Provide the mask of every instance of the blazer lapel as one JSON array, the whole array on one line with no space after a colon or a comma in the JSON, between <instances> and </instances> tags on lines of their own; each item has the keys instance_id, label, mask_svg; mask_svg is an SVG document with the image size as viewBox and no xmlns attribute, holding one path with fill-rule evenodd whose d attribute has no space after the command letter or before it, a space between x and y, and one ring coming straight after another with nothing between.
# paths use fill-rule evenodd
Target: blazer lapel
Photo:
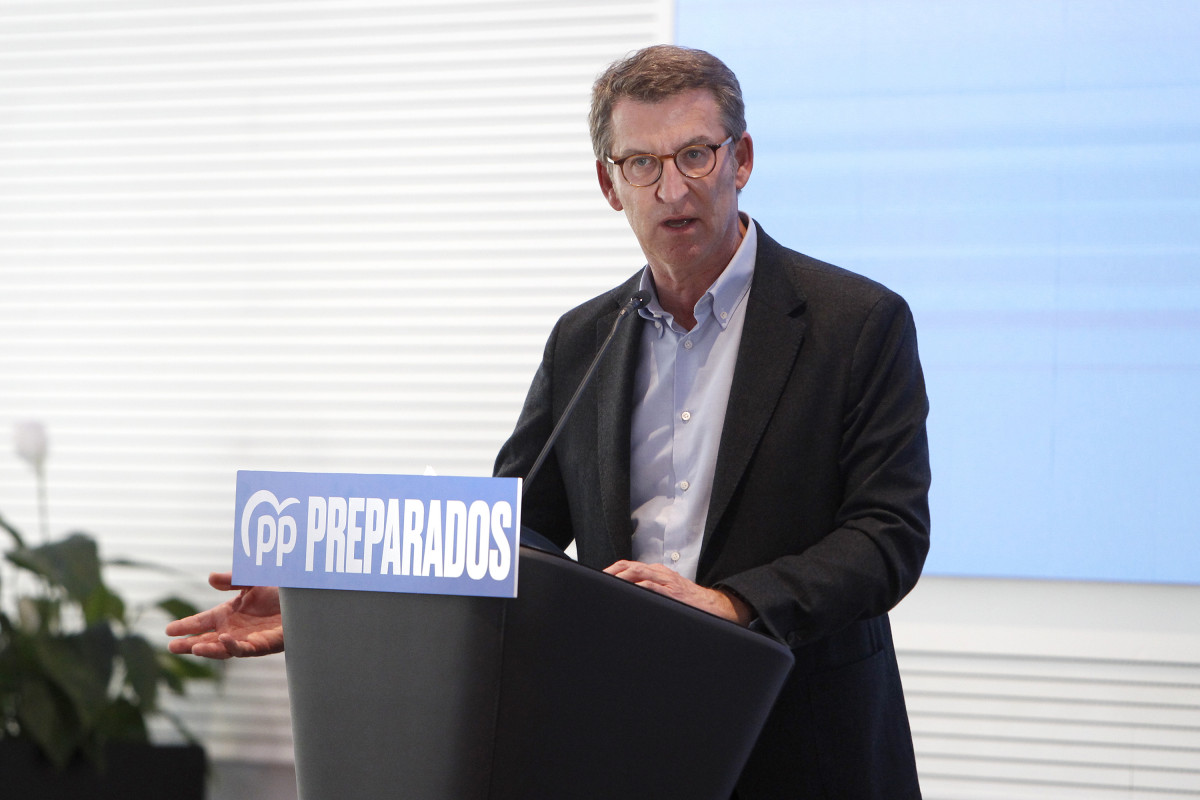
<instances>
[{"instance_id":1,"label":"blazer lapel","mask_svg":"<svg viewBox=\"0 0 1200 800\"><path fill-rule=\"evenodd\" d=\"M621 322L608 352L597 368L593 400L596 404L597 429L596 434L598 467L605 526L611 537L617 559L632 558L632 523L630 517L630 430L632 410L632 388L639 350L641 320L636 312L630 312L630 318ZM614 313L603 316L596 324L596 345L597 351L609 333L616 318L616 307ZM637 289L637 275L633 280L622 287L618 299L618 307Z\"/></svg>"},{"instance_id":2,"label":"blazer lapel","mask_svg":"<svg viewBox=\"0 0 1200 800\"><path fill-rule=\"evenodd\" d=\"M790 376L804 338L806 322L802 313L805 303L804 295L794 283L782 262L783 249L760 230L757 260L736 364L715 469L713 489L704 532L700 568L701 575L714 556L709 550L710 541L759 443Z\"/></svg>"}]
</instances>

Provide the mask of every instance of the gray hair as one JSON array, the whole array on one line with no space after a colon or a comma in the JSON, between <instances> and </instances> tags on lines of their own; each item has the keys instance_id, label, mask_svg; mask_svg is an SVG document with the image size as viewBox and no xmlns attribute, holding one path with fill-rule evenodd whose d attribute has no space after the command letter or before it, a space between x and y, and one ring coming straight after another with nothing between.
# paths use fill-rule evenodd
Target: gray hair
<instances>
[{"instance_id":1,"label":"gray hair","mask_svg":"<svg viewBox=\"0 0 1200 800\"><path fill-rule=\"evenodd\" d=\"M716 57L702 50L669 45L655 45L638 51L610 65L597 79L593 86L589 125L594 155L600 162L611 155L612 137L612 110L618 100L628 99L640 102L657 103L695 89L708 89L712 94L719 108L725 133L738 141L746 129L744 104L739 83L733 72Z\"/></svg>"}]
</instances>

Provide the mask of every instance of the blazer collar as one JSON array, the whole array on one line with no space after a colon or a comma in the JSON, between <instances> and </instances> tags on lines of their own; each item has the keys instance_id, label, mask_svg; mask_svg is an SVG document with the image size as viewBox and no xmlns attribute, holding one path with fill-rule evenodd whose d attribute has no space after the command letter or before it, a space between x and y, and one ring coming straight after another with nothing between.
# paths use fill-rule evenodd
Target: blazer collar
<instances>
[{"instance_id":1,"label":"blazer collar","mask_svg":"<svg viewBox=\"0 0 1200 800\"><path fill-rule=\"evenodd\" d=\"M725 417L714 475L714 485L706 522L698 575L703 576L721 542L713 542L713 536L764 434L771 417L791 374L803 341L807 323L803 312L807 302L788 266L790 252L771 239L760 227L757 257L742 336Z\"/></svg>"},{"instance_id":2,"label":"blazer collar","mask_svg":"<svg viewBox=\"0 0 1200 800\"><path fill-rule=\"evenodd\" d=\"M605 526L612 538L614 551L619 559L632 558L632 524L630 516L630 432L632 409L632 388L637 364L641 327L644 323L639 315L630 313L617 330L605 359L601 361L594 376L597 429L596 433L598 468ZM595 330L597 351L608 335L620 309L639 285L639 272L611 293L614 301L612 309L597 320Z\"/></svg>"}]
</instances>

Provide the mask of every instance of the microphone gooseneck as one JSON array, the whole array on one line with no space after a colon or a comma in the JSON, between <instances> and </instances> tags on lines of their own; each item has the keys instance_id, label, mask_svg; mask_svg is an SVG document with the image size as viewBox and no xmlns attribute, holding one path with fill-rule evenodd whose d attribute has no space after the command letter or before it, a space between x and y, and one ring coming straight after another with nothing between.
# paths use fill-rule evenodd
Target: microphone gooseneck
<instances>
[{"instance_id":1,"label":"microphone gooseneck","mask_svg":"<svg viewBox=\"0 0 1200 800\"><path fill-rule=\"evenodd\" d=\"M577 388L523 481L521 493L523 497L530 483L538 472L553 446L581 396L589 384L598 365L608 349L620 324L630 313L646 306L650 300L649 292L641 290L631 295L621 308L608 334L580 382Z\"/></svg>"}]
</instances>

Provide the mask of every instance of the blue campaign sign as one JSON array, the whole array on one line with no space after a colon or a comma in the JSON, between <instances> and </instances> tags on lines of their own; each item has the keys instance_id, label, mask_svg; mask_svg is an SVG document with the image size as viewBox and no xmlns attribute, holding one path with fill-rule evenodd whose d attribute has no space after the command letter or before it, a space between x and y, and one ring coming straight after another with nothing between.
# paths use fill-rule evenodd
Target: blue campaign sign
<instances>
[{"instance_id":1,"label":"blue campaign sign","mask_svg":"<svg viewBox=\"0 0 1200 800\"><path fill-rule=\"evenodd\" d=\"M507 478L442 477L399 475L239 471L237 476L233 570L234 584L499 597L516 597L520 515L520 479Z\"/></svg>"}]
</instances>

